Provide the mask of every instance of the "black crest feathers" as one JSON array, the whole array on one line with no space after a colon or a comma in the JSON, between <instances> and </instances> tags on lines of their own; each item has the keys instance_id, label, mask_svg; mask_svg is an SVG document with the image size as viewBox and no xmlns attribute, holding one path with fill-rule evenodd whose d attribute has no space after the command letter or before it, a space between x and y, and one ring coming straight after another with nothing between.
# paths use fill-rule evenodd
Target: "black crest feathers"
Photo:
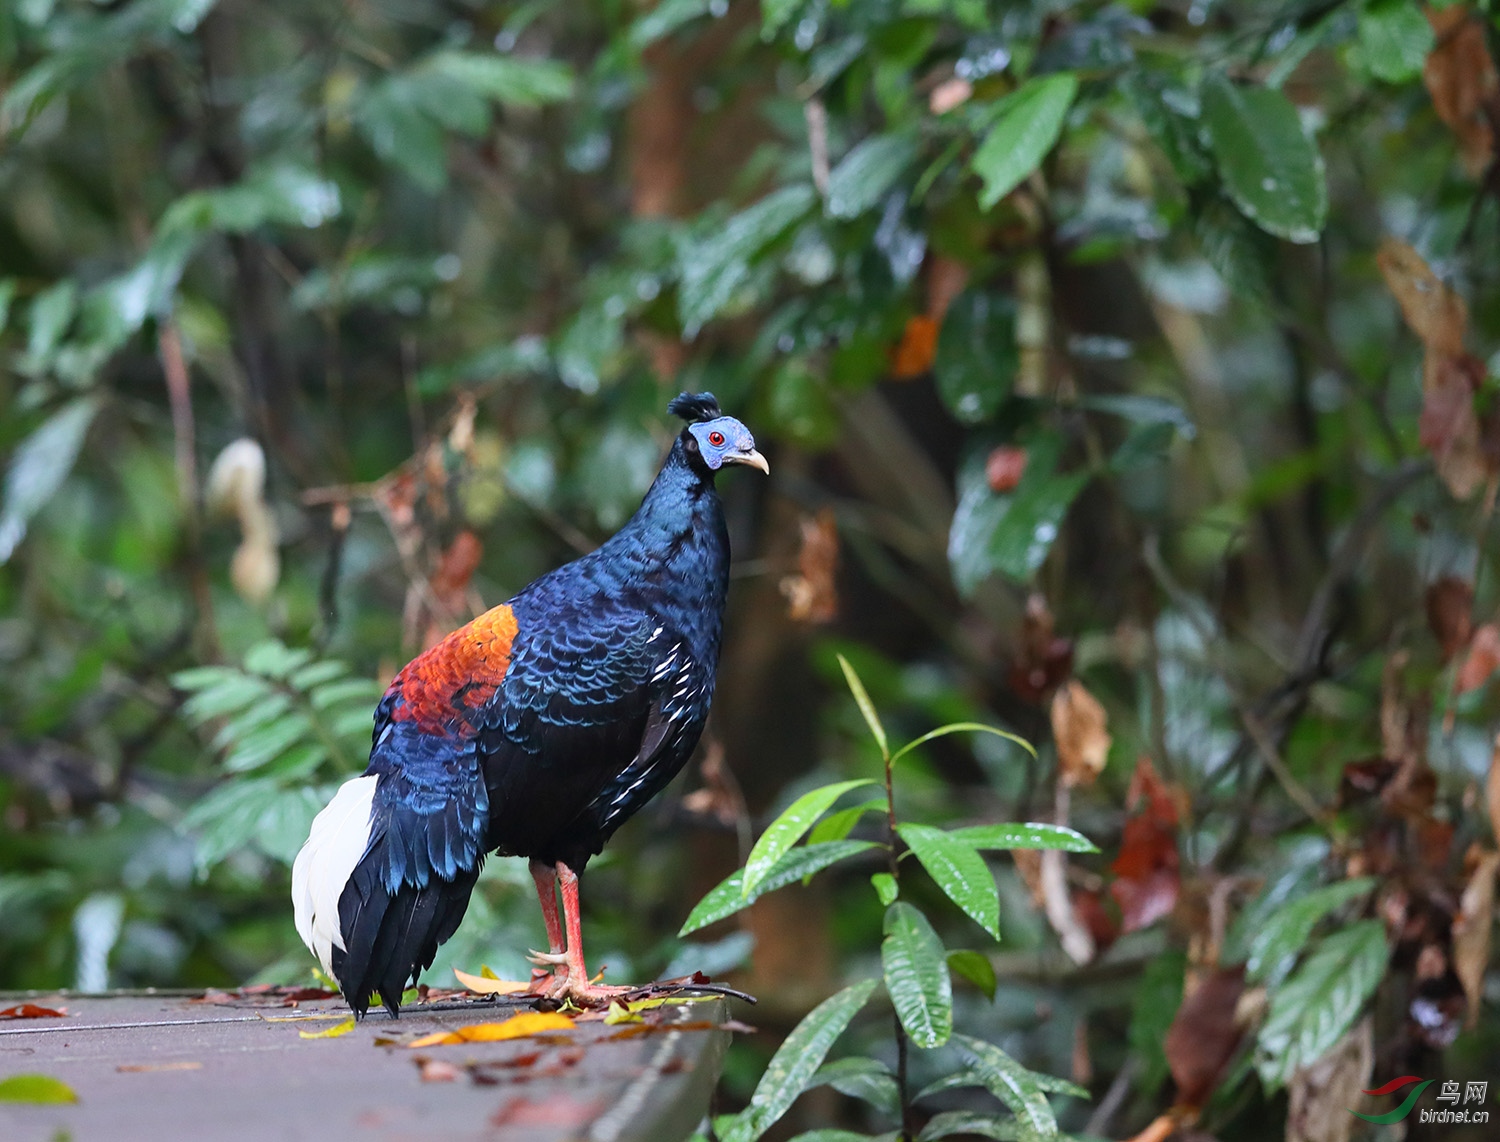
<instances>
[{"instance_id":1,"label":"black crest feathers","mask_svg":"<svg viewBox=\"0 0 1500 1142\"><path fill-rule=\"evenodd\" d=\"M668 404L668 412L690 422L704 422L718 418L723 415L714 394L708 392L696 393L682 392Z\"/></svg>"}]
</instances>

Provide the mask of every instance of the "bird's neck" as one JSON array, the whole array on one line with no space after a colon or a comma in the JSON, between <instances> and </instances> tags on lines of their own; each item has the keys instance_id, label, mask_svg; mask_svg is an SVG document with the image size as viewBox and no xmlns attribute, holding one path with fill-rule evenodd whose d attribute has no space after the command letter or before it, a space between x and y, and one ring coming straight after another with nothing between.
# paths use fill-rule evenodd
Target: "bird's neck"
<instances>
[{"instance_id":1,"label":"bird's neck","mask_svg":"<svg viewBox=\"0 0 1500 1142\"><path fill-rule=\"evenodd\" d=\"M634 565L635 575L652 583L664 603L682 613L667 617L696 623L695 616L712 617L715 630L724 605L728 578L729 544L722 506L710 475L703 472L689 459L680 436L636 513L607 545ZM634 548L634 559L626 552Z\"/></svg>"}]
</instances>

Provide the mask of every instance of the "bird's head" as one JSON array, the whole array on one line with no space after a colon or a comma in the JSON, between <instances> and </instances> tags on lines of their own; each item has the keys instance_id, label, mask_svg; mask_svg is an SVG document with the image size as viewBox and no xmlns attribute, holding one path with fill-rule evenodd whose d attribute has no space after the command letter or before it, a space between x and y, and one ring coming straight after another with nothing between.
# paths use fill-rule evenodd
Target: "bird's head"
<instances>
[{"instance_id":1,"label":"bird's head","mask_svg":"<svg viewBox=\"0 0 1500 1142\"><path fill-rule=\"evenodd\" d=\"M689 455L701 461L711 473L727 464L741 464L757 468L769 475L768 461L756 448L753 436L743 423L732 417L723 415L713 394L705 392L693 394L681 393L669 403L668 411L689 422L682 433L683 444Z\"/></svg>"}]
</instances>

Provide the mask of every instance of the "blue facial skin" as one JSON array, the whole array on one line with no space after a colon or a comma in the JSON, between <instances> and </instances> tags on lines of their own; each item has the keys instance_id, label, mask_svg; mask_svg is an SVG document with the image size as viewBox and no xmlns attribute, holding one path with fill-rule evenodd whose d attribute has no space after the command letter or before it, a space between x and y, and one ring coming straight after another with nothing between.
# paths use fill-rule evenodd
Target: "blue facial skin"
<instances>
[{"instance_id":1,"label":"blue facial skin","mask_svg":"<svg viewBox=\"0 0 1500 1142\"><path fill-rule=\"evenodd\" d=\"M764 462L756 450L753 436L745 425L733 417L723 416L709 421L691 424L689 429L697 440L702 458L709 468L716 471L725 463L742 463L761 468Z\"/></svg>"}]
</instances>

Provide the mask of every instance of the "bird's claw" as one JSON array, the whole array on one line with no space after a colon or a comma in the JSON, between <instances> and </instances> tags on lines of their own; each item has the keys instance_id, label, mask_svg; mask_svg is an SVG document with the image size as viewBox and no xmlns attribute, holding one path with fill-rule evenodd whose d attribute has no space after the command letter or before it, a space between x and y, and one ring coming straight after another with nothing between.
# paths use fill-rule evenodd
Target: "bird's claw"
<instances>
[{"instance_id":1,"label":"bird's claw","mask_svg":"<svg viewBox=\"0 0 1500 1142\"><path fill-rule=\"evenodd\" d=\"M544 967L561 967L566 965L567 957L566 952L542 952L535 950L529 950L528 960L533 964Z\"/></svg>"}]
</instances>

